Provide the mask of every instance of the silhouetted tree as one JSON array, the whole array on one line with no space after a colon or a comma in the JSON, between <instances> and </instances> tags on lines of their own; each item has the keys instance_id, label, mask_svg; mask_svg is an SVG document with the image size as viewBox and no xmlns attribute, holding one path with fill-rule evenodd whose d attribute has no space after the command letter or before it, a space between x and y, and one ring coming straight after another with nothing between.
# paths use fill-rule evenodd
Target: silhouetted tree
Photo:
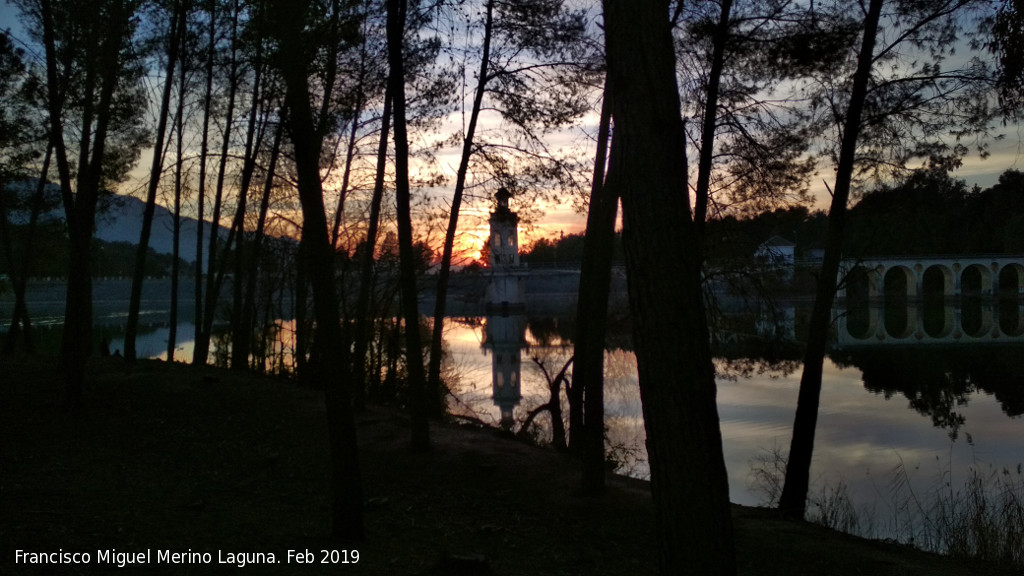
<instances>
[{"instance_id":1,"label":"silhouetted tree","mask_svg":"<svg viewBox=\"0 0 1024 576\"><path fill-rule=\"evenodd\" d=\"M567 383L566 372L573 364L574 359L570 357L562 366L558 373L552 375L547 365L549 355L531 354L531 359L545 377L549 392L549 398L547 402L529 411L517 435L525 437L529 435L533 421L541 412L548 411L552 424L552 445L558 450L567 450L565 423L562 416L561 395L561 390L563 383ZM602 431L602 446L603 444L603 429ZM602 449L602 465L603 461L603 447Z\"/></svg>"},{"instance_id":2,"label":"silhouetted tree","mask_svg":"<svg viewBox=\"0 0 1024 576\"><path fill-rule=\"evenodd\" d=\"M27 282L36 256L35 243L40 215L43 209L46 180L52 156L52 146L48 146L39 177L29 205L29 222L22 235L20 261L16 258L14 248L15 242L11 228L10 216L18 193L10 184L9 178L18 172L10 172L10 166L3 167L0 177L0 240L4 245L4 253L8 266L8 271L15 297L11 321L2 353L8 354L14 352L20 335L23 339L25 350L30 354L34 353L35 349L27 300ZM9 135L16 131L2 127Z\"/></svg>"},{"instance_id":3,"label":"silhouetted tree","mask_svg":"<svg viewBox=\"0 0 1024 576\"><path fill-rule=\"evenodd\" d=\"M967 194L962 214L969 228L958 240L970 239L969 249L978 253L1024 253L1024 173L1016 170L1009 170L1000 175L998 182L986 190L974 190Z\"/></svg>"},{"instance_id":4,"label":"silhouetted tree","mask_svg":"<svg viewBox=\"0 0 1024 576\"><path fill-rule=\"evenodd\" d=\"M577 359L573 374L573 383L570 389L570 430L572 447L581 451L583 458L582 491L586 494L596 494L604 491L605 460L604 445L604 402L603 385L605 338L607 330L608 307L615 236L614 228L618 209L618 196L616 191L605 186L605 173L611 122L611 105L608 97L610 91L606 88L601 110L580 276L577 311L577 328L574 357Z\"/></svg>"},{"instance_id":5,"label":"silhouetted tree","mask_svg":"<svg viewBox=\"0 0 1024 576\"><path fill-rule=\"evenodd\" d=\"M173 192L172 251L172 259L167 357L169 362L174 362L177 345L178 304L180 285L181 217L185 183L184 179L185 161L184 155L186 102L186 96L189 92L190 58L188 51L191 45L186 19L182 24L179 35L181 61L178 67L178 88L177 109L174 120L175 124L175 158ZM201 222L197 222L197 227L202 228Z\"/></svg>"},{"instance_id":6,"label":"silhouetted tree","mask_svg":"<svg viewBox=\"0 0 1024 576\"><path fill-rule=\"evenodd\" d=\"M270 124L271 109L276 107L277 102L272 98L268 99L264 93L267 83L262 41L257 40L253 60L254 69L251 102L236 207L225 250L230 250L234 241L231 313L232 348L230 366L236 370L247 370L250 347L250 330L244 320L245 290L246 276L256 273L256 269L247 269L246 240L245 227L248 203L260 153ZM217 284L219 290L228 261L226 257L222 262Z\"/></svg>"},{"instance_id":7,"label":"silhouetted tree","mask_svg":"<svg viewBox=\"0 0 1024 576\"><path fill-rule=\"evenodd\" d=\"M944 171L916 171L903 181L890 185L883 185L867 194L850 210L844 250L851 258L872 255L893 255L957 253L967 253L975 249L970 244L991 239L999 234L984 234L985 239L974 240L967 230L967 224L971 218L966 209L967 187L963 181L953 179Z\"/></svg>"},{"instance_id":8,"label":"silhouetted tree","mask_svg":"<svg viewBox=\"0 0 1024 576\"><path fill-rule=\"evenodd\" d=\"M379 228L384 189L384 182L392 106L392 99L390 91L386 91L377 155L377 166L368 218L366 238L362 246L360 257L360 284L355 314L356 330L354 341L353 372L353 381L356 388L354 395L357 407L361 408L365 400L367 353L372 335L370 329L374 324L373 317L369 316L371 290L374 284L374 256Z\"/></svg>"},{"instance_id":9,"label":"silhouetted tree","mask_svg":"<svg viewBox=\"0 0 1024 576\"><path fill-rule=\"evenodd\" d=\"M615 135L613 139L606 185L621 191L626 259L635 344L659 539L661 573L736 574L727 480L717 413L715 379L708 341L708 330L701 292L700 263L686 182L687 178L685 138L675 73L676 65L667 0L632 1L604 0L606 49Z\"/></svg>"},{"instance_id":10,"label":"silhouetted tree","mask_svg":"<svg viewBox=\"0 0 1024 576\"><path fill-rule=\"evenodd\" d=\"M987 106L988 72L978 59L969 59L958 68L944 68L944 55L955 48L963 14L979 3L968 0L947 0L924 2L872 0L865 7L863 2L855 3L863 17L859 46L851 47L842 67L829 71L820 99L828 108L838 148L830 152L836 163L836 175L829 212L827 238L810 321L792 440L788 458L786 482L778 505L786 514L802 517L805 510L825 355L847 220L847 206L856 177L886 174L904 169L913 159L924 159L933 170L954 168L967 150L961 140L985 133L991 116ZM920 55L911 60L902 51L914 47Z\"/></svg>"},{"instance_id":11,"label":"silhouetted tree","mask_svg":"<svg viewBox=\"0 0 1024 576\"><path fill-rule=\"evenodd\" d=\"M788 205L807 202L807 181L815 162L806 152L813 137L807 117L797 107L803 98L781 81L793 73L793 66L780 68L776 54L802 34L798 22L804 8L786 0L738 1L677 5L675 34L679 51L677 66L690 153L697 158L691 178L697 239L703 251L705 221L725 214L750 215ZM815 49L814 58L823 59L829 56Z\"/></svg>"},{"instance_id":12,"label":"silhouetted tree","mask_svg":"<svg viewBox=\"0 0 1024 576\"><path fill-rule=\"evenodd\" d=\"M254 324L256 301L256 290L262 256L262 252L271 194L274 184L286 118L282 117L279 121L272 143L257 214L257 221L252 240L245 260L240 253L238 259L247 263L248 268L245 277L245 289L240 303L235 305L240 308L237 312L239 317L237 326L233 326L235 335L232 339L233 346L245 351L244 356L234 355L233 364L244 361L248 356L250 350ZM235 281L241 283L241 279L239 275ZM262 364L257 363L258 368L262 369Z\"/></svg>"},{"instance_id":13,"label":"silhouetted tree","mask_svg":"<svg viewBox=\"0 0 1024 576\"><path fill-rule=\"evenodd\" d=\"M218 240L231 141L231 137L234 126L234 115L238 99L238 93L242 80L240 70L243 64L240 54L241 44L239 36L244 25L242 21L242 7L239 0L231 0L226 13L229 41L227 52L228 65L227 76L227 100L223 120L224 129L221 144L213 201L212 213L210 219L211 225L207 248L207 273L205 279L205 298L203 303L202 322L196 324L196 335L193 353L193 364L201 365L206 363L209 352L211 335L221 286L217 266ZM210 36L211 40L210 50L215 50L214 35L216 24L216 0L211 0L210 10L211 26ZM200 193L200 202L204 201L204 194ZM202 250L201 245L197 245L197 250Z\"/></svg>"},{"instance_id":14,"label":"silhouetted tree","mask_svg":"<svg viewBox=\"0 0 1024 576\"><path fill-rule=\"evenodd\" d=\"M44 193L52 152L49 145L39 100L38 78L31 74L25 64L23 51L15 47L8 32L0 33L0 239L15 300L11 322L3 349L4 354L13 352L20 335L27 352L34 353L31 322L26 299L27 281L35 255L34 245L39 217L44 207ZM11 215L16 212L29 214L28 223L16 241ZM32 165L44 147L46 149L41 169ZM39 176L30 194L28 176L33 173Z\"/></svg>"},{"instance_id":15,"label":"silhouetted tree","mask_svg":"<svg viewBox=\"0 0 1024 576\"><path fill-rule=\"evenodd\" d=\"M165 154L164 144L170 110L175 68L179 63L180 35L185 33L185 25L188 8L184 0L178 0L173 3L173 9L169 19L169 30L165 39L166 58L163 89L158 116L156 135L145 204L141 231L136 258L129 303L129 308L124 340L124 359L130 363L136 359L136 342L146 259L154 216L159 183L162 173Z\"/></svg>"},{"instance_id":16,"label":"silhouetted tree","mask_svg":"<svg viewBox=\"0 0 1024 576\"><path fill-rule=\"evenodd\" d=\"M46 61L46 87L51 135L69 232L70 260L61 361L70 402L76 405L81 401L85 363L90 352L92 337L92 242L99 196L106 186L121 179L137 158L145 133L140 124L144 103L140 82L142 73L133 44L135 3L116 0L97 2L56 2L41 0L21 3L29 24L41 37ZM73 170L71 154L77 154L77 168ZM75 149L67 145L67 138L74 138Z\"/></svg>"},{"instance_id":17,"label":"silhouetted tree","mask_svg":"<svg viewBox=\"0 0 1024 576\"><path fill-rule=\"evenodd\" d=\"M389 73L388 88L392 97L395 151L395 169L402 314L405 322L407 376L409 394L408 403L411 419L411 443L415 450L427 450L430 446L429 425L427 419L426 377L422 357L422 347L420 343L418 301L416 288L415 261L413 250L408 161L409 155L406 116L404 39L407 5L406 0L387 0L388 22L387 26Z\"/></svg>"},{"instance_id":18,"label":"silhouetted tree","mask_svg":"<svg viewBox=\"0 0 1024 576\"><path fill-rule=\"evenodd\" d=\"M332 59L338 46L313 41L314 36L307 33L308 28L325 17L318 9L325 7L306 1L301 2L274 0L268 3L268 32L278 39L278 49L272 60L286 87L285 104L288 110L289 133L294 149L299 195L303 217L302 238L304 258L308 263L308 275L313 292L316 321L316 345L319 350L314 362L317 378L325 388L330 443L333 496L333 534L339 538L349 540L363 538L363 503L355 425L352 413L347 346L343 343L334 274L334 252L330 243L320 173L320 161L324 139L330 124L326 117L315 118L311 100L312 94L330 101L333 85L327 84L311 85L312 71L309 65L325 52ZM341 10L340 2L333 2L326 10Z\"/></svg>"},{"instance_id":19,"label":"silhouetted tree","mask_svg":"<svg viewBox=\"0 0 1024 576\"><path fill-rule=\"evenodd\" d=\"M208 14L209 22L206 32L205 88L203 95L203 116L200 134L201 139L198 162L199 166L196 205L196 217L197 221L194 290L194 311L195 343L192 364L205 364L208 352L208 338L203 335L204 318L203 291L205 274L212 270L212 266L204 266L204 241L207 169L210 140L210 124L214 113L213 106L215 59L217 48L217 0L206 0L205 9ZM210 229L215 229L220 223L214 222Z\"/></svg>"}]
</instances>

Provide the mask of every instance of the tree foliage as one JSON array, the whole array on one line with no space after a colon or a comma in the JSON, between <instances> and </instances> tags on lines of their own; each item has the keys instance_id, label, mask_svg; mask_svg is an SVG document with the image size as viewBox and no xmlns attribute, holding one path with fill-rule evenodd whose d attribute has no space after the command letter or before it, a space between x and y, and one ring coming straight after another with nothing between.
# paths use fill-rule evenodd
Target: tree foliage
<instances>
[{"instance_id":1,"label":"tree foliage","mask_svg":"<svg viewBox=\"0 0 1024 576\"><path fill-rule=\"evenodd\" d=\"M1012 115L1019 113L1024 102L1024 3L1019 0L1002 0L996 12L991 28L991 37L988 43L988 47L998 60L998 79L999 101L1005 113Z\"/></svg>"},{"instance_id":2,"label":"tree foliage","mask_svg":"<svg viewBox=\"0 0 1024 576\"><path fill-rule=\"evenodd\" d=\"M1016 253L1024 247L1019 225L1024 219L1024 179L1019 171L1009 171L1000 176L999 183L988 189L971 189L961 180L953 179L946 173L927 170L913 173L901 182L882 186L865 195L850 211L850 228L845 250L852 257L876 255L978 254Z\"/></svg>"},{"instance_id":3,"label":"tree foliage","mask_svg":"<svg viewBox=\"0 0 1024 576\"><path fill-rule=\"evenodd\" d=\"M6 185L10 182L32 176L29 167L30 162L42 156L41 150L46 147L45 128L45 118L42 114L43 107L40 78L29 70L24 50L16 47L8 31L0 34L0 189L7 198Z\"/></svg>"}]
</instances>

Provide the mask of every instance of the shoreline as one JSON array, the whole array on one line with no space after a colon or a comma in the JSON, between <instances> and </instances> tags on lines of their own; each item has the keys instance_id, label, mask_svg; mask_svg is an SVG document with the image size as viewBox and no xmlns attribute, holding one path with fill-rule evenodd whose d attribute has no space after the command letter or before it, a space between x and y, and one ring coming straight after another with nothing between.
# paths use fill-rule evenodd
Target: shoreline
<instances>
[{"instance_id":1,"label":"shoreline","mask_svg":"<svg viewBox=\"0 0 1024 576\"><path fill-rule=\"evenodd\" d=\"M84 417L72 418L64 411L59 378L51 364L21 359L4 359L1 395L0 507L5 511L0 536L0 565L10 566L15 550L115 549L128 553L144 549L274 553L274 566L246 566L261 573L317 574L344 570L354 574L531 574L612 574L657 572L653 510L646 481L613 476L606 496L592 500L574 496L578 473L575 460L555 451L532 446L484 428L432 422L433 450L422 454L409 451L407 416L393 407L373 407L357 416L368 535L366 542L341 548L328 539L329 494L322 393L277 379L144 360L131 367L109 359L90 363ZM1006 575L1016 572L977 561L959 560L842 534L812 524L782 520L772 510L732 506L740 574L835 574ZM360 562L346 566L286 563L287 550L359 550ZM129 573L174 573L172 565L127 566ZM71 573L101 572L110 567L83 566ZM40 564L38 572L23 564L18 573L53 573ZM196 572L217 569L216 561Z\"/></svg>"}]
</instances>

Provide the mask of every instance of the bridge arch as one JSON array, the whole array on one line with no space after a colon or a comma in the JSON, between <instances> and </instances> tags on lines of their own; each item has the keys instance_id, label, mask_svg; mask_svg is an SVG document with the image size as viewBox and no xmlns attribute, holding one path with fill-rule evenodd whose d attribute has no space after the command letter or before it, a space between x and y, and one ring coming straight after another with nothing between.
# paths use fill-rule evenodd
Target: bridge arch
<instances>
[{"instance_id":1,"label":"bridge arch","mask_svg":"<svg viewBox=\"0 0 1024 576\"><path fill-rule=\"evenodd\" d=\"M993 291L993 272L990 267L977 263L966 265L961 271L960 276L961 295L968 296L974 296L991 295Z\"/></svg>"},{"instance_id":2,"label":"bridge arch","mask_svg":"<svg viewBox=\"0 0 1024 576\"><path fill-rule=\"evenodd\" d=\"M869 298L890 297L896 292L893 278L900 277L907 279L905 294L912 299L925 299L941 290L945 297L967 296L996 297L1024 297L1024 254L999 254L995 255L949 255L885 257L845 260L840 273L842 279L858 268L868 270L871 278L868 284ZM845 297L845 285L838 296Z\"/></svg>"},{"instance_id":3,"label":"bridge arch","mask_svg":"<svg viewBox=\"0 0 1024 576\"><path fill-rule=\"evenodd\" d=\"M999 330L1004 334L1011 337L1019 337L1024 336L1024 302L1007 299L1003 300L998 303L999 311Z\"/></svg>"},{"instance_id":4,"label":"bridge arch","mask_svg":"<svg viewBox=\"0 0 1024 576\"><path fill-rule=\"evenodd\" d=\"M1005 265L999 270L997 282L997 292L1000 298L1009 298L1018 297L1024 295L1024 265L1017 263L1010 263Z\"/></svg>"},{"instance_id":5,"label":"bridge arch","mask_svg":"<svg viewBox=\"0 0 1024 576\"><path fill-rule=\"evenodd\" d=\"M884 295L886 300L914 298L918 297L918 289L916 280L914 270L909 267L901 265L890 266L884 273L883 284Z\"/></svg>"},{"instance_id":6,"label":"bridge arch","mask_svg":"<svg viewBox=\"0 0 1024 576\"><path fill-rule=\"evenodd\" d=\"M953 271L950 267L940 264L934 264L924 267L921 279L921 292L920 296L925 299L936 297L941 298L954 293L956 284Z\"/></svg>"},{"instance_id":7,"label":"bridge arch","mask_svg":"<svg viewBox=\"0 0 1024 576\"><path fill-rule=\"evenodd\" d=\"M845 330L848 336L858 340L863 340L873 337L878 331L877 315L871 312L871 302L877 298L878 294L876 278L877 272L873 269L858 265L851 268L844 277L843 282L846 298Z\"/></svg>"},{"instance_id":8,"label":"bridge arch","mask_svg":"<svg viewBox=\"0 0 1024 576\"><path fill-rule=\"evenodd\" d=\"M955 324L954 310L951 302L947 301L947 296L954 293L955 287L955 280L953 270L948 266L942 264L918 265L921 270L920 274L921 320L921 328L928 337L935 338L944 338L953 333Z\"/></svg>"},{"instance_id":9,"label":"bridge arch","mask_svg":"<svg viewBox=\"0 0 1024 576\"><path fill-rule=\"evenodd\" d=\"M841 338L850 343L865 343L874 339L892 342L963 342L1018 341L1024 339L1024 254L1000 255L936 255L847 259L842 266L838 305L846 308L840 316Z\"/></svg>"},{"instance_id":10,"label":"bridge arch","mask_svg":"<svg viewBox=\"0 0 1024 576\"><path fill-rule=\"evenodd\" d=\"M894 338L901 339L910 337L917 330L917 308L908 305L917 295L918 289L914 270L906 266L896 265L885 271L883 278L884 302L884 314L883 318L885 333Z\"/></svg>"},{"instance_id":11,"label":"bridge arch","mask_svg":"<svg viewBox=\"0 0 1024 576\"><path fill-rule=\"evenodd\" d=\"M918 327L918 311L915 306L908 305L910 301L918 296L918 283L912 269L904 265L894 265L889 268L883 277L883 289L885 293L885 308L883 316L885 331L890 337L902 339L910 337Z\"/></svg>"},{"instance_id":12,"label":"bridge arch","mask_svg":"<svg viewBox=\"0 0 1024 576\"><path fill-rule=\"evenodd\" d=\"M860 300L873 300L879 296L879 292L877 284L877 277L878 271L874 268L861 265L855 265L848 269L842 279L843 286L847 299Z\"/></svg>"}]
</instances>

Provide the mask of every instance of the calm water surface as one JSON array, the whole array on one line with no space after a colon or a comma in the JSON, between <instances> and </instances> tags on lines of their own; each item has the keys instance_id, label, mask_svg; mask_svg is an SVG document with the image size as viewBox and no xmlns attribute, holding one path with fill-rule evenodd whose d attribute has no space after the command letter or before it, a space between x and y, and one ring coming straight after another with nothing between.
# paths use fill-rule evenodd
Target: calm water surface
<instances>
[{"instance_id":1,"label":"calm water surface","mask_svg":"<svg viewBox=\"0 0 1024 576\"><path fill-rule=\"evenodd\" d=\"M912 408L906 395L867 390L861 370L826 360L811 480L818 490L844 483L855 506L876 509L894 504L890 497L898 467L906 471L913 489L922 495L951 478L954 486L961 485L972 465L984 472L990 469L1014 468L1024 460L1024 418L1008 416L994 396L983 392L968 393L954 410L963 420L952 440L951 429L933 426L932 419ZM751 485L751 467L775 449L787 454L799 386L800 364L788 363L785 369L771 369L758 364L746 375L718 378L718 404L732 501L750 505L763 504L763 497ZM642 416L634 353L623 350L606 351L606 411L609 445L623 472L641 478L647 477ZM447 336L453 367L459 376L452 408L455 413L471 414L493 425L502 424L502 411L496 402L492 375L497 358L493 345L485 346L488 332L486 319L479 323L454 323ZM546 363L549 373L556 373L573 352L559 342L539 342L527 328L525 339L528 346L521 349L521 401L514 406L513 428L523 421L529 410L548 401L549 394L545 377L532 358ZM721 372L736 373L734 367L719 359L717 365Z\"/></svg>"},{"instance_id":2,"label":"calm water surface","mask_svg":"<svg viewBox=\"0 0 1024 576\"><path fill-rule=\"evenodd\" d=\"M954 378L960 368L918 364L918 368L886 368L887 380L913 380L912 374L900 370L928 371L933 368L955 380L968 383L966 392L899 390L899 383L880 386L873 380L866 383L862 369L826 360L812 472L813 491L844 484L855 505L883 518L895 503L892 493L898 468L908 473L909 487L921 495L942 487L945 482L960 487L972 467L986 474L991 470L1016 469L1024 460L1024 424L1021 379L1024 369L1024 345L1001 356L1018 359L1003 368L1009 376L1009 387L992 392L983 385L971 384L974 372ZM535 362L542 362L551 374L557 373L572 354L571 346L549 333L538 338L523 319L497 318L450 319L445 341L449 354L446 371L454 393L449 405L453 413L471 416L496 426L504 424L516 431L530 410L548 401L549 394L544 374ZM749 365L738 376L718 378L718 404L732 501L749 505L764 503L764 496L751 486L751 468L773 451L787 453L801 369L797 362L770 365L762 362ZM618 349L606 351L606 419L609 448L622 473L642 478L648 475L635 355L630 351ZM166 306L153 301L147 308L137 346L141 355L166 359ZM98 330L110 331L111 350L124 348L119 329L123 321L122 303L97 303ZM194 327L188 322L179 323L176 360L190 360ZM958 419L957 431L932 424L936 417L920 404L946 406ZM42 329L60 324L61 307L48 308L33 304L35 323ZM294 326L287 320L281 323L275 349L281 356L290 356ZM535 434L542 440L550 433L550 422L541 414ZM723 374L737 374L736 365L719 359L716 364ZM519 389L496 390L497 373L505 384L515 383ZM0 313L9 317L9 305L1 302ZM192 317L187 305L181 312L182 319ZM509 366L498 367L498 358Z\"/></svg>"}]
</instances>

